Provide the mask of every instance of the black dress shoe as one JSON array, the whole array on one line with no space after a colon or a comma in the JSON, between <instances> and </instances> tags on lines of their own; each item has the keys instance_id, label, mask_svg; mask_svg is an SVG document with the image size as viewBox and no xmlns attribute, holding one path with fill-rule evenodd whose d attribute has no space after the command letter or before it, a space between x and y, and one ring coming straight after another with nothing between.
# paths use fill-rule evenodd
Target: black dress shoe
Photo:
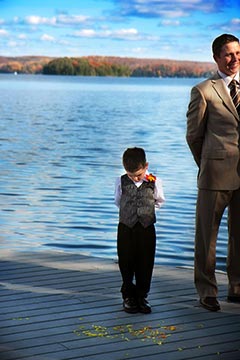
<instances>
[{"instance_id":1,"label":"black dress shoe","mask_svg":"<svg viewBox=\"0 0 240 360\"><path fill-rule=\"evenodd\" d=\"M123 301L123 308L125 312L130 313L137 313L138 311L138 304L135 298L131 297L127 298L126 297Z\"/></svg>"},{"instance_id":2,"label":"black dress shoe","mask_svg":"<svg viewBox=\"0 0 240 360\"><path fill-rule=\"evenodd\" d=\"M143 297L138 299L139 312L144 313L146 314L151 313L151 307L149 303L146 299L146 298Z\"/></svg>"},{"instance_id":3,"label":"black dress shoe","mask_svg":"<svg viewBox=\"0 0 240 360\"><path fill-rule=\"evenodd\" d=\"M217 301L216 297L204 297L206 298L201 298L200 300L200 304L206 309L212 311L218 311L220 310L220 306L218 300Z\"/></svg>"},{"instance_id":4,"label":"black dress shoe","mask_svg":"<svg viewBox=\"0 0 240 360\"><path fill-rule=\"evenodd\" d=\"M240 296L228 296L227 298L228 302L236 303L240 303Z\"/></svg>"}]
</instances>

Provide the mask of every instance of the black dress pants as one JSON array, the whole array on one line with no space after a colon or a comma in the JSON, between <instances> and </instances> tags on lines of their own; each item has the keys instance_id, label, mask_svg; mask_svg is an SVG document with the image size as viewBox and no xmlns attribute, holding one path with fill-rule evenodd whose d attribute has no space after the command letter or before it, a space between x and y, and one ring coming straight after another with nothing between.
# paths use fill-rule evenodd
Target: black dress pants
<instances>
[{"instance_id":1,"label":"black dress pants","mask_svg":"<svg viewBox=\"0 0 240 360\"><path fill-rule=\"evenodd\" d=\"M118 227L117 246L119 266L123 281L121 289L122 295L124 299L128 297L147 297L150 288L154 263L156 243L156 236L155 227L153 224L145 228L138 222L132 229L122 223L119 223ZM135 283L133 282L135 277Z\"/></svg>"}]
</instances>

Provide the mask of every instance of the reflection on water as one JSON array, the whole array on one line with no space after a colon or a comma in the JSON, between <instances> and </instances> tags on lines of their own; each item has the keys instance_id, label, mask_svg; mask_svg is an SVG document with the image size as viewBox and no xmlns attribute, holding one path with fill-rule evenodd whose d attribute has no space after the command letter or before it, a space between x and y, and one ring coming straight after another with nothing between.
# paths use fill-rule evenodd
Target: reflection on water
<instances>
[{"instance_id":1,"label":"reflection on water","mask_svg":"<svg viewBox=\"0 0 240 360\"><path fill-rule=\"evenodd\" d=\"M166 197L166 204L157 214L157 244L156 263L174 265L193 266L194 220L196 193L196 176L197 170L185 141L186 112L191 86L200 79L147 79L68 77L14 75L0 75L1 104L0 145L1 152L0 165L1 226L0 247L22 250L40 250L49 247L103 257L116 258L116 233L118 218L118 211L113 202L113 197L115 178L123 173L121 162L122 153L127 147L140 146L145 148L150 166L150 170L162 178ZM217 267L225 271L226 243L226 221L225 216L219 233Z\"/></svg>"}]
</instances>

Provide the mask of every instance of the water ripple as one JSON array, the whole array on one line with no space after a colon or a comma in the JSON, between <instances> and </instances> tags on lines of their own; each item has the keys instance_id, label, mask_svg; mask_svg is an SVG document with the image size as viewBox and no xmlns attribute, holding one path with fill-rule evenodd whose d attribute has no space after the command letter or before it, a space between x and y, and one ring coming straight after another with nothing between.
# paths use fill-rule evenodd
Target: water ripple
<instances>
[{"instance_id":1,"label":"water ripple","mask_svg":"<svg viewBox=\"0 0 240 360\"><path fill-rule=\"evenodd\" d=\"M156 231L157 235L156 263L173 265L193 266L194 231L197 170L186 144L185 137L186 120L185 115L191 87L199 79L118 79L69 77L19 76L8 82L9 76L0 75L1 103L1 160L0 197L2 202L0 222L1 228L0 247L4 248L40 250L48 247L106 257L116 258L116 237L118 218L118 212L113 200L115 178L123 173L121 158L123 151L129 146L143 146L146 150L151 171L162 178L166 197L166 204L157 213ZM226 258L226 232L227 222L225 215L219 233L217 267L224 270Z\"/></svg>"}]
</instances>

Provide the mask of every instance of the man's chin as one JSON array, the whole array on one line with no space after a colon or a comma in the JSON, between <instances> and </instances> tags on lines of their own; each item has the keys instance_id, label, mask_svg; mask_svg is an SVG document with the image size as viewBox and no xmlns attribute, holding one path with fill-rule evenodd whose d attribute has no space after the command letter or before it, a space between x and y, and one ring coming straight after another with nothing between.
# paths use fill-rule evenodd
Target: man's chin
<instances>
[{"instance_id":1,"label":"man's chin","mask_svg":"<svg viewBox=\"0 0 240 360\"><path fill-rule=\"evenodd\" d=\"M228 75L235 75L239 70L239 65L231 65L233 66L229 66L227 67Z\"/></svg>"}]
</instances>

